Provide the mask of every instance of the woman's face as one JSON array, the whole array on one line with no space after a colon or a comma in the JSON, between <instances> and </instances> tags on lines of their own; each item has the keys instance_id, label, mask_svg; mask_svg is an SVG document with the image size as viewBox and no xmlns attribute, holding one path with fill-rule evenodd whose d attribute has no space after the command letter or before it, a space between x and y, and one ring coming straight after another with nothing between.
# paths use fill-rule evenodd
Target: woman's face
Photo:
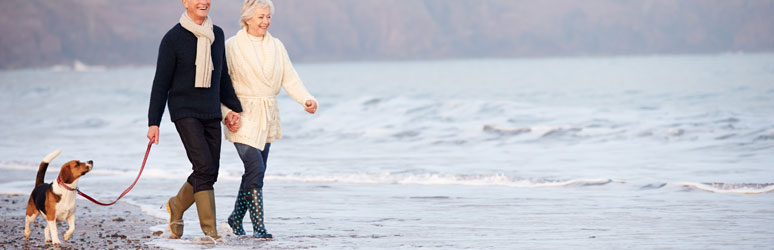
<instances>
[{"instance_id":1,"label":"woman's face","mask_svg":"<svg viewBox=\"0 0 774 250\"><path fill-rule=\"evenodd\" d=\"M266 33L271 23L271 15L270 8L257 8L253 17L247 20L248 32L249 33L256 36L264 36Z\"/></svg>"},{"instance_id":2,"label":"woman's face","mask_svg":"<svg viewBox=\"0 0 774 250\"><path fill-rule=\"evenodd\" d=\"M186 9L188 16L195 22L199 23L204 21L207 16L210 9L210 0L182 0L183 4Z\"/></svg>"}]
</instances>

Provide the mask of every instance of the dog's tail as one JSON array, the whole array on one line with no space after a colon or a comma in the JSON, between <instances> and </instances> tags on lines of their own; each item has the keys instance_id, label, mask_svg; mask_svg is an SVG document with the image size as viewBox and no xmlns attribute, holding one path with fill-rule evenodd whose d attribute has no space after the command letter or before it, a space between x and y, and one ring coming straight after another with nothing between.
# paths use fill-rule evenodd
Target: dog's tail
<instances>
[{"instance_id":1,"label":"dog's tail","mask_svg":"<svg viewBox=\"0 0 774 250\"><path fill-rule=\"evenodd\" d=\"M35 186L37 186L43 183L44 181L45 174L48 167L49 163L61 153L61 149L58 149L48 154L41 162L39 166L39 168L36 179Z\"/></svg>"}]
</instances>

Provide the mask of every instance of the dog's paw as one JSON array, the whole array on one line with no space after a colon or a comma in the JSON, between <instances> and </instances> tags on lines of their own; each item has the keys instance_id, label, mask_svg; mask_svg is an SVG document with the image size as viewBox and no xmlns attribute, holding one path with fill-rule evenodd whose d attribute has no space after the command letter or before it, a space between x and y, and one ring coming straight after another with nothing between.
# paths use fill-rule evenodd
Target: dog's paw
<instances>
[{"instance_id":1,"label":"dog's paw","mask_svg":"<svg viewBox=\"0 0 774 250\"><path fill-rule=\"evenodd\" d=\"M66 232L64 235L64 241L67 241L72 237L73 233L74 232Z\"/></svg>"}]
</instances>

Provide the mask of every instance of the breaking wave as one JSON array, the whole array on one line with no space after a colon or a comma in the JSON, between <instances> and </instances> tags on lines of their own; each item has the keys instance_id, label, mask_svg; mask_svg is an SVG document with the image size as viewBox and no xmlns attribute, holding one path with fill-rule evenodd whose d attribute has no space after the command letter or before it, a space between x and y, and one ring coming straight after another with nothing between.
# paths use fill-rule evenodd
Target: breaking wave
<instances>
[{"instance_id":1,"label":"breaking wave","mask_svg":"<svg viewBox=\"0 0 774 250\"><path fill-rule=\"evenodd\" d=\"M716 193L726 193L749 194L760 194L772 192L774 191L774 183L769 183L757 184L753 183L739 184L717 183L704 183L684 182L679 182L674 184L688 188L701 190Z\"/></svg>"},{"instance_id":2,"label":"breaking wave","mask_svg":"<svg viewBox=\"0 0 774 250\"><path fill-rule=\"evenodd\" d=\"M464 175L436 173L340 173L338 174L279 174L267 175L265 179L271 181L320 183L373 184L426 185L494 186L520 188L552 188L602 186L613 183L628 185L637 185L636 182L606 178L583 178L565 179L527 178L508 176L504 174L482 175ZM667 187L679 187L716 193L735 194L755 194L774 193L774 183L743 183L739 184L729 183L669 182L662 182L640 186L639 190L646 190L661 189ZM177 171L157 169L146 169L141 178L160 179L178 179L183 178L189 173ZM124 179L128 182L137 174L137 170L124 170L96 169L90 174L106 178L119 178ZM35 172L34 166L28 163L13 161L0 162L0 169ZM241 171L221 171L220 175L221 179L230 180L241 180Z\"/></svg>"},{"instance_id":3,"label":"breaking wave","mask_svg":"<svg viewBox=\"0 0 774 250\"><path fill-rule=\"evenodd\" d=\"M267 180L301 182L331 182L357 184L405 184L428 185L455 185L478 186L499 186L529 188L552 187L583 186L592 186L609 184L616 181L607 178L589 179L552 180L548 179L528 179L512 177L500 174L496 175L464 175L442 174L369 174L359 173L357 174L344 174L310 175L293 174L285 175L270 175L266 177Z\"/></svg>"}]
</instances>

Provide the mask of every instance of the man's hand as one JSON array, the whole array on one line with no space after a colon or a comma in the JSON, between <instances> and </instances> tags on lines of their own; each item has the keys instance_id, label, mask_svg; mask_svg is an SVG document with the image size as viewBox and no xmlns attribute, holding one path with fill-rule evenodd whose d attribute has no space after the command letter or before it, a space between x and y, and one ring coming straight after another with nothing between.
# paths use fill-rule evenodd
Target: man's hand
<instances>
[{"instance_id":1,"label":"man's hand","mask_svg":"<svg viewBox=\"0 0 774 250\"><path fill-rule=\"evenodd\" d=\"M232 111L230 111L227 115L225 121L225 123L230 132L234 132L238 131L241 126L241 115Z\"/></svg>"},{"instance_id":2,"label":"man's hand","mask_svg":"<svg viewBox=\"0 0 774 250\"><path fill-rule=\"evenodd\" d=\"M149 126L147 136L149 140L152 139L154 140L154 144L157 144L158 146L159 140L159 127L156 125L152 125L154 126Z\"/></svg>"},{"instance_id":3,"label":"man's hand","mask_svg":"<svg viewBox=\"0 0 774 250\"><path fill-rule=\"evenodd\" d=\"M316 101L310 99L305 102L305 111L311 114L313 114L316 112L318 105Z\"/></svg>"}]
</instances>

